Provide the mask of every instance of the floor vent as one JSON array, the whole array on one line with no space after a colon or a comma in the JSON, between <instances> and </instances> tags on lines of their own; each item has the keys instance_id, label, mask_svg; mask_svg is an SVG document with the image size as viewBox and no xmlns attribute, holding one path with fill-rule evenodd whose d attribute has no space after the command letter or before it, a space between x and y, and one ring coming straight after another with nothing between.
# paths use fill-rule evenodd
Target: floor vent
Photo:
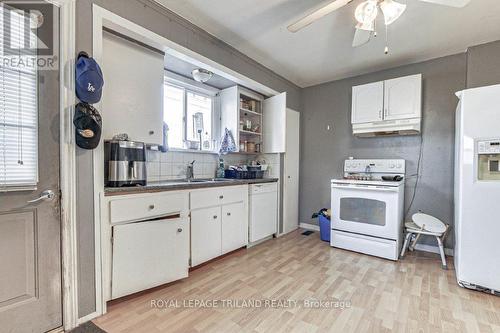
<instances>
[{"instance_id":1,"label":"floor vent","mask_svg":"<svg viewBox=\"0 0 500 333\"><path fill-rule=\"evenodd\" d=\"M305 231L301 234L307 236L308 236L314 233L314 231L308 230L306 231Z\"/></svg>"}]
</instances>

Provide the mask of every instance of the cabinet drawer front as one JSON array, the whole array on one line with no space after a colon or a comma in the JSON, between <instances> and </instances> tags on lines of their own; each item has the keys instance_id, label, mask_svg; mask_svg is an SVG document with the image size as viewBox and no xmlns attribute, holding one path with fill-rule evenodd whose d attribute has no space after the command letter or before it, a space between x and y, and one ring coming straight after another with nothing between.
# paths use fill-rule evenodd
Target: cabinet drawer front
<instances>
[{"instance_id":1,"label":"cabinet drawer front","mask_svg":"<svg viewBox=\"0 0 500 333\"><path fill-rule=\"evenodd\" d=\"M149 221L113 226L112 288L112 299L120 297L183 278L187 277L188 273L189 241L189 223L186 218Z\"/></svg>"},{"instance_id":2,"label":"cabinet drawer front","mask_svg":"<svg viewBox=\"0 0 500 333\"><path fill-rule=\"evenodd\" d=\"M248 195L248 186L238 186L224 187L208 189L204 189L192 191L190 197L190 206L191 210L196 209L214 206L227 204L237 202L245 201Z\"/></svg>"},{"instance_id":3,"label":"cabinet drawer front","mask_svg":"<svg viewBox=\"0 0 500 333\"><path fill-rule=\"evenodd\" d=\"M128 196L125 198L114 199L110 201L110 220L112 224L133 221L144 220L150 218L173 215L177 214L186 215L188 199L187 193L174 193L172 194L162 193L144 196Z\"/></svg>"}]
</instances>

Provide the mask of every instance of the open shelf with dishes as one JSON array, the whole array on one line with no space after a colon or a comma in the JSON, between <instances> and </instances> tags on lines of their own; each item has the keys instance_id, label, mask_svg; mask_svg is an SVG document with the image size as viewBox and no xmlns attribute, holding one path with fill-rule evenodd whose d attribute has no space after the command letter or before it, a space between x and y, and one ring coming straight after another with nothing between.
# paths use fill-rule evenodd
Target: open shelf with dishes
<instances>
[{"instance_id":1,"label":"open shelf with dishes","mask_svg":"<svg viewBox=\"0 0 500 333\"><path fill-rule=\"evenodd\" d=\"M221 121L221 131L227 129L233 136L238 149L236 152L253 154L264 153L281 153L285 151L285 146L286 106L286 93L282 93L267 98L255 92L240 86L233 86L220 91Z\"/></svg>"},{"instance_id":2,"label":"open shelf with dishes","mask_svg":"<svg viewBox=\"0 0 500 333\"><path fill-rule=\"evenodd\" d=\"M264 97L242 87L236 86L225 89L221 92L221 119L222 129L226 128L231 131L238 146L238 153L244 153L254 154L262 152L263 132L263 105Z\"/></svg>"}]
</instances>

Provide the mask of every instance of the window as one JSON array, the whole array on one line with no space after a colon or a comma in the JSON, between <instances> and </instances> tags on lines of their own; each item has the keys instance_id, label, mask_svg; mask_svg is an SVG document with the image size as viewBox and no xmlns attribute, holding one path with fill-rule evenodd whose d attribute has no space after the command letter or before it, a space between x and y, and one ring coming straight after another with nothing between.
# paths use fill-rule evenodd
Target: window
<instances>
[{"instance_id":1,"label":"window","mask_svg":"<svg viewBox=\"0 0 500 333\"><path fill-rule=\"evenodd\" d=\"M164 88L164 122L169 126L168 138L169 148L183 149L187 148L198 149L201 140L201 146L203 150L214 150L213 138L214 98L208 94L201 93L181 84L173 83L166 78Z\"/></svg>"},{"instance_id":2,"label":"window","mask_svg":"<svg viewBox=\"0 0 500 333\"><path fill-rule=\"evenodd\" d=\"M0 190L8 190L19 189L36 186L38 179L38 132L37 70L33 67L10 67L3 60L0 64ZM8 9L4 6L0 6L0 36L5 36L4 23L10 25L10 45L3 44L9 38L3 38L0 42L0 54L4 56L27 57L35 55L33 49L18 48L24 44L25 31L29 28L29 20L22 15ZM7 50L8 45L12 49L19 50L17 54L13 54ZM4 22L5 14L9 15L9 23ZM30 40L30 45L35 45L37 41Z\"/></svg>"}]
</instances>

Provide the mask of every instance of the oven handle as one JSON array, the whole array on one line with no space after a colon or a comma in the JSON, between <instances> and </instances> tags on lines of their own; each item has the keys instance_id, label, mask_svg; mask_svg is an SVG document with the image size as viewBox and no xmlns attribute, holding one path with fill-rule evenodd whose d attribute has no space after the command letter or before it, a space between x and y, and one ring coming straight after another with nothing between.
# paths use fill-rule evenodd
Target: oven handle
<instances>
[{"instance_id":1,"label":"oven handle","mask_svg":"<svg viewBox=\"0 0 500 333\"><path fill-rule=\"evenodd\" d=\"M396 192L398 191L398 187L389 187L379 186L363 185L343 184L332 184L332 188L345 189L367 190L379 191L386 192Z\"/></svg>"}]
</instances>

